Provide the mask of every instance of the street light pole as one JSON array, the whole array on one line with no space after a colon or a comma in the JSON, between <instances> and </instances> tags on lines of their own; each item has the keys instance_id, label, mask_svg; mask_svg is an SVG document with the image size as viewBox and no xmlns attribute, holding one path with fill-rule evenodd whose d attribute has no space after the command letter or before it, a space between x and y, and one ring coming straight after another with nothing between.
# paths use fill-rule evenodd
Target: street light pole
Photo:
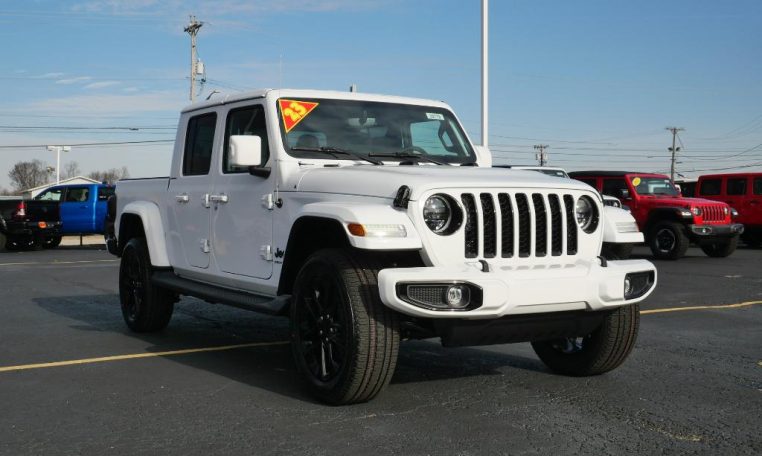
<instances>
[{"instance_id":1,"label":"street light pole","mask_svg":"<svg viewBox=\"0 0 762 456\"><path fill-rule=\"evenodd\" d=\"M481 132L482 146L488 147L488 0L482 0L482 125Z\"/></svg>"},{"instance_id":2,"label":"street light pole","mask_svg":"<svg viewBox=\"0 0 762 456\"><path fill-rule=\"evenodd\" d=\"M56 152L56 184L60 184L60 156L61 152L68 152L71 150L70 146L47 146L47 150L50 151Z\"/></svg>"}]
</instances>

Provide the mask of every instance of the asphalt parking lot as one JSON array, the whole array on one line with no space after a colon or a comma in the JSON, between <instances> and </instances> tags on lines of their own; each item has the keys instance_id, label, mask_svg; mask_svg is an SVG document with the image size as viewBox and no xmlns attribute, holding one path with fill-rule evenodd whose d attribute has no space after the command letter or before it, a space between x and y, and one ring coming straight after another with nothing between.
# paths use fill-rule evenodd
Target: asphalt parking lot
<instances>
[{"instance_id":1,"label":"asphalt parking lot","mask_svg":"<svg viewBox=\"0 0 762 456\"><path fill-rule=\"evenodd\" d=\"M396 373L389 388L371 403L333 408L314 402L302 389L290 358L286 321L186 298L178 305L169 328L160 334L138 335L128 332L120 314L117 291L118 260L96 246L66 246L55 250L0 254L0 454L464 454L762 454L762 250L740 249L728 259L710 259L693 247L686 258L677 262L656 262L660 281L657 291L642 305L641 330L636 348L624 366L604 376L573 379L550 374L526 344L446 350L433 340L404 343Z\"/></svg>"}]
</instances>

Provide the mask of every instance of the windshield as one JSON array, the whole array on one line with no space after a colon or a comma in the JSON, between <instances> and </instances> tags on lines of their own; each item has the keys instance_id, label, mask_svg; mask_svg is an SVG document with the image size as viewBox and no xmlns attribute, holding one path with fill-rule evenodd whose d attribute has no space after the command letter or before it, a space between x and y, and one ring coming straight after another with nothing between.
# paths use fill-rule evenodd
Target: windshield
<instances>
[{"instance_id":1,"label":"windshield","mask_svg":"<svg viewBox=\"0 0 762 456\"><path fill-rule=\"evenodd\" d=\"M357 156L382 157L384 161L405 161L419 156L421 162L454 164L475 163L476 157L463 131L451 112L446 109L431 107L375 102L320 99L279 99L278 104L284 145L291 156L302 158L323 158L357 160Z\"/></svg>"},{"instance_id":2,"label":"windshield","mask_svg":"<svg viewBox=\"0 0 762 456\"><path fill-rule=\"evenodd\" d=\"M668 178L656 177L640 177L636 176L631 178L631 182L636 192L640 195L660 195L677 196L680 194Z\"/></svg>"},{"instance_id":3,"label":"windshield","mask_svg":"<svg viewBox=\"0 0 762 456\"><path fill-rule=\"evenodd\" d=\"M561 170L545 169L535 169L535 170L547 175L564 178L569 178L565 171Z\"/></svg>"}]
</instances>

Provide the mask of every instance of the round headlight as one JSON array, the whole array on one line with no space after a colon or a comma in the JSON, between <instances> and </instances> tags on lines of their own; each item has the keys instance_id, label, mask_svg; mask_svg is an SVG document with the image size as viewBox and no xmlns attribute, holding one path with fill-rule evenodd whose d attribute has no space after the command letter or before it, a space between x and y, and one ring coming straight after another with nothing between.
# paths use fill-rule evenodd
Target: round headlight
<instances>
[{"instance_id":1,"label":"round headlight","mask_svg":"<svg viewBox=\"0 0 762 456\"><path fill-rule=\"evenodd\" d=\"M691 212L696 216L701 216L702 214L703 213L701 208L696 206L691 209Z\"/></svg>"},{"instance_id":2,"label":"round headlight","mask_svg":"<svg viewBox=\"0 0 762 456\"><path fill-rule=\"evenodd\" d=\"M577 223L580 228L587 233L593 233L597 227L598 221L598 217L597 208L592 199L587 196L583 196L577 200L575 207L575 214Z\"/></svg>"},{"instance_id":3,"label":"round headlight","mask_svg":"<svg viewBox=\"0 0 762 456\"><path fill-rule=\"evenodd\" d=\"M444 233L448 228L452 220L452 206L448 198L440 195L433 195L426 200L423 209L423 217L426 224L434 233Z\"/></svg>"}]
</instances>

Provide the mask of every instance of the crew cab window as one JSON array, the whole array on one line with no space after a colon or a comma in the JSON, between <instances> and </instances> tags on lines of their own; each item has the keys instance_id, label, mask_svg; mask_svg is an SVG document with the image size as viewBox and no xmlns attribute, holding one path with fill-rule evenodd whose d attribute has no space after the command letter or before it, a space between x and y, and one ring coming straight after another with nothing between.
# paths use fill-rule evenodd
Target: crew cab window
<instances>
[{"instance_id":1,"label":"crew cab window","mask_svg":"<svg viewBox=\"0 0 762 456\"><path fill-rule=\"evenodd\" d=\"M605 195L620 198L623 196L622 190L628 191L626 182L622 177L617 179L604 179L603 182L602 193Z\"/></svg>"},{"instance_id":2,"label":"crew cab window","mask_svg":"<svg viewBox=\"0 0 762 456\"><path fill-rule=\"evenodd\" d=\"M262 152L262 164L266 163L269 157L269 151L264 108L260 105L251 106L232 110L228 114L226 123L223 162L223 173L237 173L248 172L248 169L233 166L229 164L229 138L233 135L245 135L258 136L261 138Z\"/></svg>"},{"instance_id":3,"label":"crew cab window","mask_svg":"<svg viewBox=\"0 0 762 456\"><path fill-rule=\"evenodd\" d=\"M60 201L64 192L64 189L51 189L47 190L36 197L35 199L39 200L50 201Z\"/></svg>"},{"instance_id":4,"label":"crew cab window","mask_svg":"<svg viewBox=\"0 0 762 456\"><path fill-rule=\"evenodd\" d=\"M89 195L89 188L83 187L75 187L73 188L69 188L66 193L65 202L84 202L88 201Z\"/></svg>"},{"instance_id":5,"label":"crew cab window","mask_svg":"<svg viewBox=\"0 0 762 456\"><path fill-rule=\"evenodd\" d=\"M701 182L699 193L701 195L707 196L711 196L720 195L721 191L721 179L706 179Z\"/></svg>"},{"instance_id":6,"label":"crew cab window","mask_svg":"<svg viewBox=\"0 0 762 456\"><path fill-rule=\"evenodd\" d=\"M210 113L191 118L188 124L183 161L183 175L205 175L209 172L211 161L215 131L216 119L216 113Z\"/></svg>"},{"instance_id":7,"label":"crew cab window","mask_svg":"<svg viewBox=\"0 0 762 456\"><path fill-rule=\"evenodd\" d=\"M747 179L745 178L728 178L727 181L727 188L726 186L727 195L746 195Z\"/></svg>"},{"instance_id":8,"label":"crew cab window","mask_svg":"<svg viewBox=\"0 0 762 456\"><path fill-rule=\"evenodd\" d=\"M115 194L115 187L102 187L98 189L98 201L104 201L108 200L109 197Z\"/></svg>"},{"instance_id":9,"label":"crew cab window","mask_svg":"<svg viewBox=\"0 0 762 456\"><path fill-rule=\"evenodd\" d=\"M755 178L753 184L753 191L754 195L762 195L762 178Z\"/></svg>"}]
</instances>

